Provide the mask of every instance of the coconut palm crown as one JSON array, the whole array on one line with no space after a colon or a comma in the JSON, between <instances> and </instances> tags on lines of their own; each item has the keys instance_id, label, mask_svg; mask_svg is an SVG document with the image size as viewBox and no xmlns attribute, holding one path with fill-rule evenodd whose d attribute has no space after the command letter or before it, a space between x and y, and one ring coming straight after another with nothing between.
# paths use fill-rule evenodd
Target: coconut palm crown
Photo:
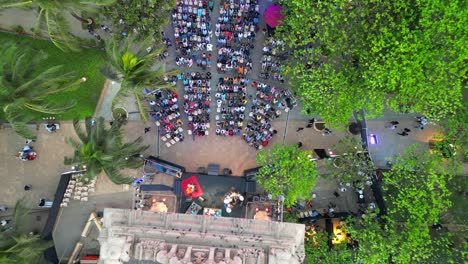
<instances>
[{"instance_id":1,"label":"coconut palm crown","mask_svg":"<svg viewBox=\"0 0 468 264\"><path fill-rule=\"evenodd\" d=\"M45 263L43 257L43 252L47 249L53 246L53 241L45 241L40 238L40 235L34 235L28 234L29 230L28 218L30 218L29 211L26 207L24 198L17 201L15 206L13 215L11 221L7 227L0 227L0 263Z\"/></svg>"},{"instance_id":2,"label":"coconut palm crown","mask_svg":"<svg viewBox=\"0 0 468 264\"><path fill-rule=\"evenodd\" d=\"M150 41L144 41L138 44L139 49L133 45L131 36L120 41L115 39L106 43L106 52L108 59L107 63L100 68L101 73L107 78L121 83L121 87L113 101L112 108L125 97L130 93L134 93L140 112L143 121L146 122L146 110L142 105L140 99L143 95L143 87L164 88L173 88L173 86L163 79L164 77L179 74L178 70L166 72L164 68L164 64L160 61L160 56L163 51L163 48L154 48Z\"/></svg>"},{"instance_id":3,"label":"coconut palm crown","mask_svg":"<svg viewBox=\"0 0 468 264\"><path fill-rule=\"evenodd\" d=\"M0 55L2 59L0 62L0 108L4 117L2 118L9 122L14 130L20 135L26 138L35 139L34 133L27 128L26 124L30 121L34 119L33 112L38 112L48 114L57 114L65 112L75 106L76 102L72 100L57 102L51 102L49 96L56 94L73 90L78 88L81 81L74 72L64 72L63 66L55 66L44 70L38 65L47 57L45 53L31 50L30 48L23 46L19 46L9 42L1 46Z\"/></svg>"},{"instance_id":4,"label":"coconut palm crown","mask_svg":"<svg viewBox=\"0 0 468 264\"><path fill-rule=\"evenodd\" d=\"M141 137L129 143L124 143L123 134L120 122L114 121L110 128L106 128L106 122L103 117L93 120L89 117L85 119L85 127L84 131L78 119L73 120L74 129L80 141L77 141L71 138L67 138L67 143L74 148L74 157L65 157L65 165L86 165L86 170L85 177L88 179L93 179L100 173L104 171L111 181L117 184L128 184L132 182L132 178L125 177L121 174L120 170L124 168L137 168L143 165L141 159L134 158L150 147L146 145L141 145L142 141Z\"/></svg>"},{"instance_id":5,"label":"coconut palm crown","mask_svg":"<svg viewBox=\"0 0 468 264\"><path fill-rule=\"evenodd\" d=\"M65 15L64 14L68 12L74 17L83 20L76 14L82 11L93 12L97 12L100 7L108 6L116 2L113 0L31 0L27 1L23 0L0 0L0 9L14 8L33 9L38 11L34 30L36 34L41 29L46 29L50 39L56 46L62 50L79 50L78 41L70 32L70 24Z\"/></svg>"}]
</instances>

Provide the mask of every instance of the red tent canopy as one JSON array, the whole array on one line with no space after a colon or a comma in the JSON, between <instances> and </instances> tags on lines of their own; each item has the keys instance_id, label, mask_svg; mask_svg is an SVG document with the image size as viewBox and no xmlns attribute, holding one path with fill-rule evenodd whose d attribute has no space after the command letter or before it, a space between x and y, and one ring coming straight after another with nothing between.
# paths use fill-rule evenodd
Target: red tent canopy
<instances>
[{"instance_id":1,"label":"red tent canopy","mask_svg":"<svg viewBox=\"0 0 468 264\"><path fill-rule=\"evenodd\" d=\"M272 5L266 9L264 15L266 24L271 27L274 28L278 26L280 22L284 19L284 15L282 14L282 10L281 6L277 5Z\"/></svg>"},{"instance_id":2,"label":"red tent canopy","mask_svg":"<svg viewBox=\"0 0 468 264\"><path fill-rule=\"evenodd\" d=\"M181 181L181 187L183 192L185 196L191 197L193 199L203 195L203 192L200 186L196 177L195 176L191 176L191 177Z\"/></svg>"}]
</instances>

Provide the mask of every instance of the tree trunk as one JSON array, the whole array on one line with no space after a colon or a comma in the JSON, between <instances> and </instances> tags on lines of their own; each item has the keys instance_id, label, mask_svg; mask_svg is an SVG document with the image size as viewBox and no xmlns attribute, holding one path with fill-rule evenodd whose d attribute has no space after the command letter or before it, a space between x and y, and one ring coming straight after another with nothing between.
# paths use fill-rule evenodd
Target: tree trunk
<instances>
[{"instance_id":1,"label":"tree trunk","mask_svg":"<svg viewBox=\"0 0 468 264\"><path fill-rule=\"evenodd\" d=\"M88 20L81 17L74 12L70 12L71 15L76 19L82 22L82 23L89 24L90 24Z\"/></svg>"}]
</instances>

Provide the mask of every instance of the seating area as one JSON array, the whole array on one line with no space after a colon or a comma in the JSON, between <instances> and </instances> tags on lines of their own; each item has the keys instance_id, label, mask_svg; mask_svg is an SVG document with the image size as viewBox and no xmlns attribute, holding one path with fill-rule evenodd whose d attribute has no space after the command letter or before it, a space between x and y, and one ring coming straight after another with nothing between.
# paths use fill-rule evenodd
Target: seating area
<instances>
[{"instance_id":1,"label":"seating area","mask_svg":"<svg viewBox=\"0 0 468 264\"><path fill-rule=\"evenodd\" d=\"M211 74L208 73L204 74L197 72L192 72L184 75L183 82L185 94L183 103L184 107L184 111L188 118L188 134L196 136L205 136L209 134L208 130L210 127L210 115L211 111L210 107L211 99L211 87L210 89L211 81Z\"/></svg>"},{"instance_id":2,"label":"seating area","mask_svg":"<svg viewBox=\"0 0 468 264\"><path fill-rule=\"evenodd\" d=\"M282 62L286 60L286 55L282 48L284 47L284 42L281 40L276 40L271 37L266 39L262 50L263 55L261 63L261 70L259 76L259 78L266 80L270 80L277 81L282 83L286 82L282 74L283 70L282 66Z\"/></svg>"},{"instance_id":3,"label":"seating area","mask_svg":"<svg viewBox=\"0 0 468 264\"><path fill-rule=\"evenodd\" d=\"M197 0L177 0L176 5L172 13L172 25L174 29L175 48L177 56L176 57L177 66L184 65L192 67L193 63L202 58L201 53L205 51L211 51L212 49L211 39L212 33L210 11L208 7L207 1ZM208 60L204 59L204 67L207 67Z\"/></svg>"},{"instance_id":4,"label":"seating area","mask_svg":"<svg viewBox=\"0 0 468 264\"><path fill-rule=\"evenodd\" d=\"M227 136L240 135L243 127L245 116L246 104L248 103L247 96L247 85L249 81L248 79L241 77L229 78L231 77L226 77L222 78L219 78L219 82L217 86L216 97L217 104L216 125L216 135L221 136Z\"/></svg>"},{"instance_id":5,"label":"seating area","mask_svg":"<svg viewBox=\"0 0 468 264\"><path fill-rule=\"evenodd\" d=\"M178 104L178 94L173 91L161 89L158 89L150 93L154 95L154 99L149 102L150 109L151 109L150 115L152 119L155 123L157 127L160 127L161 139L168 147L184 140L183 129L183 122L181 118L179 109Z\"/></svg>"},{"instance_id":6,"label":"seating area","mask_svg":"<svg viewBox=\"0 0 468 264\"><path fill-rule=\"evenodd\" d=\"M233 1L223 0L220 4L220 13L215 28L215 34L217 37L217 47L231 47L235 44L247 44L249 47L255 40L256 33L259 29L258 27L260 12L260 6L258 5L258 1L254 0L238 1Z\"/></svg>"},{"instance_id":7,"label":"seating area","mask_svg":"<svg viewBox=\"0 0 468 264\"><path fill-rule=\"evenodd\" d=\"M90 182L85 181L82 174L78 174L72 176L69 182L60 206L61 207L68 207L71 200L74 200L84 202L88 201L88 197L89 193L95 192L96 179L89 181Z\"/></svg>"}]
</instances>

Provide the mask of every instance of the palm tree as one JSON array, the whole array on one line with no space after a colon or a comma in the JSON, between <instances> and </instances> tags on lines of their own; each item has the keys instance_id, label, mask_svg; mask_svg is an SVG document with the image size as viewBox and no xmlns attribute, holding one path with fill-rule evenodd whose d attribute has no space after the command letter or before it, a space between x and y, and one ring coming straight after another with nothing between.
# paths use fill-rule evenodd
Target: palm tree
<instances>
[{"instance_id":1,"label":"palm tree","mask_svg":"<svg viewBox=\"0 0 468 264\"><path fill-rule=\"evenodd\" d=\"M89 179L93 179L100 173L104 171L111 181L117 184L128 184L132 182L132 179L121 175L120 170L124 168L137 168L143 165L142 160L134 158L147 149L150 146L141 146L142 138L140 137L132 142L126 143L123 142L123 133L120 122L115 121L108 130L105 126L105 119L101 117L94 121L89 116L85 121L85 130L83 130L78 119L73 120L73 124L76 133L81 143L71 138L67 138L67 142L74 148L74 156L70 158L65 156L65 165L73 165L77 164L86 165L86 171L85 178Z\"/></svg>"},{"instance_id":2,"label":"palm tree","mask_svg":"<svg viewBox=\"0 0 468 264\"><path fill-rule=\"evenodd\" d=\"M40 238L40 235L31 235L26 233L26 229L28 225L27 221L29 210L25 207L24 198L17 201L14 210L14 214L10 224L11 228L1 230L0 235L0 263L41 263L44 251L53 245L53 241L45 241Z\"/></svg>"},{"instance_id":3,"label":"palm tree","mask_svg":"<svg viewBox=\"0 0 468 264\"><path fill-rule=\"evenodd\" d=\"M101 7L108 6L116 2L113 0L34 0L27 1L23 0L0 0L0 9L15 8L23 8L36 9L38 13L35 26L35 32L42 27L46 29L51 40L56 46L62 50L79 50L77 39L70 33L70 26L64 14L68 12L75 18L79 17L76 14L83 10L91 12L96 11Z\"/></svg>"},{"instance_id":4,"label":"palm tree","mask_svg":"<svg viewBox=\"0 0 468 264\"><path fill-rule=\"evenodd\" d=\"M26 138L34 139L35 135L27 128L26 124L30 121L34 119L32 112L38 112L48 114L56 114L65 112L75 106L75 101L71 100L64 102L50 102L49 96L63 92L70 91L78 88L81 81L74 72L63 72L63 66L55 66L42 71L38 64L47 57L43 51L34 51L29 48L22 46L18 46L12 43L5 43L2 47L0 66L0 106L5 119L11 124L16 133Z\"/></svg>"},{"instance_id":5,"label":"palm tree","mask_svg":"<svg viewBox=\"0 0 468 264\"><path fill-rule=\"evenodd\" d=\"M106 48L106 52L108 59L107 63L101 67L101 73L107 78L121 83L121 87L113 101L112 106L113 110L117 103L129 93L133 93L136 99L143 122L147 122L147 115L146 110L143 106L140 99L143 94L143 87L150 86L161 88L169 88L174 87L164 80L164 77L179 74L178 70L166 72L160 60L160 56L163 51L162 48L147 50L146 47L152 47L149 41L144 41L139 44L140 48L133 52L131 38L128 37L121 41L115 39L107 43Z\"/></svg>"}]
</instances>

